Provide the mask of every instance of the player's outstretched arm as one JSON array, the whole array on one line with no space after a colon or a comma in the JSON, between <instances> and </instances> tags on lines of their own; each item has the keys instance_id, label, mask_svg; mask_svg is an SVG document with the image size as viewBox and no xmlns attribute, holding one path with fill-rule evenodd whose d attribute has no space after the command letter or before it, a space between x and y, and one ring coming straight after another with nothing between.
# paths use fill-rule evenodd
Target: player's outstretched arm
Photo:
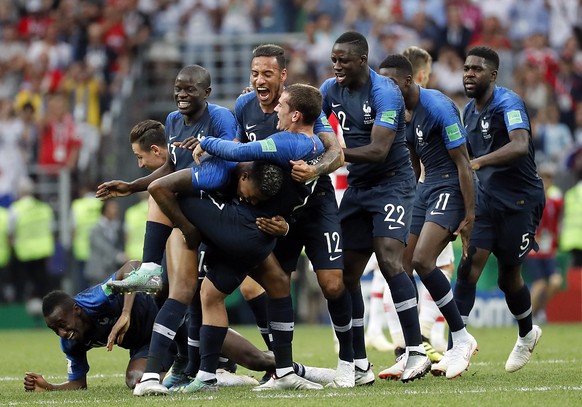
<instances>
[{"instance_id":1,"label":"player's outstretched arm","mask_svg":"<svg viewBox=\"0 0 582 407\"><path fill-rule=\"evenodd\" d=\"M46 381L46 379L41 375L37 373L31 372L26 372L24 380L24 385L25 391L31 391L38 392L47 391L70 390L78 390L87 388L86 378L75 380L69 381L59 384L52 384Z\"/></svg>"}]
</instances>

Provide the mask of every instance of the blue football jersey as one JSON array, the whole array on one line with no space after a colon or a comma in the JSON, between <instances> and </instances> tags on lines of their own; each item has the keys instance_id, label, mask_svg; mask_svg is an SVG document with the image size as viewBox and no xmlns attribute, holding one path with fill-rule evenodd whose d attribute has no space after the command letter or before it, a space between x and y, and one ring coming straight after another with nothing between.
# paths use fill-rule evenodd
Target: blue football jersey
<instances>
[{"instance_id":1,"label":"blue football jersey","mask_svg":"<svg viewBox=\"0 0 582 407\"><path fill-rule=\"evenodd\" d=\"M331 78L325 81L320 89L323 95L323 110L326 116L333 114L337 117L343 131L343 137L348 148L355 148L370 144L371 129L375 125L390 128L396 132L396 136L388 154L384 161L380 163L349 163L348 184L352 186L369 186L385 182L390 175L392 181L403 180L413 176L413 172L405 136L405 109L403 97L397 85L390 79L379 75L370 68L370 77L367 83L356 91L338 85L335 78Z\"/></svg>"},{"instance_id":2,"label":"blue football jersey","mask_svg":"<svg viewBox=\"0 0 582 407\"><path fill-rule=\"evenodd\" d=\"M507 88L496 86L492 97L485 107L480 112L476 111L474 100L470 101L464 108L463 118L467 134L470 153L473 157L477 158L497 150L510 142L509 133L517 129L523 129L531 134L529 118L523 100L515 93ZM533 142L530 137L528 154L504 165L486 166L476 172L479 182L479 189L490 201L494 206L501 209L518 210L535 206L544 199L543 185L536 168Z\"/></svg>"},{"instance_id":3,"label":"blue football jersey","mask_svg":"<svg viewBox=\"0 0 582 407\"><path fill-rule=\"evenodd\" d=\"M227 140L233 140L236 136L236 122L231 111L223 107L209 103L203 114L197 122L189 126L185 125L183 115L178 111L171 112L167 117L165 125L166 137L166 141L168 145L168 152L176 170L184 169L191 166L193 162L192 152L186 149L175 147L172 143L183 141L190 137L195 137L200 140L208 136L220 138Z\"/></svg>"},{"instance_id":4,"label":"blue football jersey","mask_svg":"<svg viewBox=\"0 0 582 407\"><path fill-rule=\"evenodd\" d=\"M406 129L406 136L408 144L413 146L414 150L424 165L426 177L425 182L431 182L431 180L442 180L443 175L450 174L449 179L458 181L457 167L447 152L466 143L466 137L465 130L461 123L460 114L453 102L440 91L419 87L420 93L419 101L412 112L411 120Z\"/></svg>"}]
</instances>

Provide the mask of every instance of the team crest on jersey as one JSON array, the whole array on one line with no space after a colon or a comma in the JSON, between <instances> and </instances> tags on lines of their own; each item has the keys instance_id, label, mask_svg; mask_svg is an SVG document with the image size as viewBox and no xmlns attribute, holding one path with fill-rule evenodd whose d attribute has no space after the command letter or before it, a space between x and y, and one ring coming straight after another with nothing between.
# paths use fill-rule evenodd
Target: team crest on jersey
<instances>
[{"instance_id":1,"label":"team crest on jersey","mask_svg":"<svg viewBox=\"0 0 582 407\"><path fill-rule=\"evenodd\" d=\"M418 124L415 130L416 138L419 146L423 146L426 144L425 142L423 133L419 125Z\"/></svg>"},{"instance_id":2,"label":"team crest on jersey","mask_svg":"<svg viewBox=\"0 0 582 407\"><path fill-rule=\"evenodd\" d=\"M372 109L370 105L369 106L368 101L367 101L365 102L364 103L362 109L364 113L364 124L371 124L375 121L374 120L371 115Z\"/></svg>"},{"instance_id":3,"label":"team crest on jersey","mask_svg":"<svg viewBox=\"0 0 582 407\"><path fill-rule=\"evenodd\" d=\"M486 122L486 118L482 118L484 119L481 119L481 129L482 137L485 139L490 139L491 137L491 136L488 131L489 131L490 124L487 120Z\"/></svg>"}]
</instances>

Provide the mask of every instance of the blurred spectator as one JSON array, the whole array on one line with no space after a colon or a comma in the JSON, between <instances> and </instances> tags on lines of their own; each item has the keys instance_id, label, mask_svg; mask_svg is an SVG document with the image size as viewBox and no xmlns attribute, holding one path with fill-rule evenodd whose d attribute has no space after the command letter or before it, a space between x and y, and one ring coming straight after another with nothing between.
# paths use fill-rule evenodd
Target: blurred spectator
<instances>
[{"instance_id":1,"label":"blurred spectator","mask_svg":"<svg viewBox=\"0 0 582 407\"><path fill-rule=\"evenodd\" d=\"M90 254L85 267L85 277L89 285L95 285L100 283L106 279L110 270L117 269L127 261L123 248L124 246L121 232L121 224L119 214L119 203L115 200L106 200L101 207L101 216L98 222L90 231Z\"/></svg>"},{"instance_id":2,"label":"blurred spectator","mask_svg":"<svg viewBox=\"0 0 582 407\"><path fill-rule=\"evenodd\" d=\"M473 32L478 32L481 30L481 26L483 17L480 7L476 4L479 2L472 0L448 0L447 3L452 6L458 8L463 25Z\"/></svg>"},{"instance_id":3,"label":"blurred spectator","mask_svg":"<svg viewBox=\"0 0 582 407\"><path fill-rule=\"evenodd\" d=\"M63 71L72 62L72 47L70 44L59 39L59 32L56 24L52 24L47 27L45 36L31 42L27 50L27 61L30 63L35 63L43 54L49 59L46 65L47 71L56 70Z\"/></svg>"},{"instance_id":4,"label":"blurred spectator","mask_svg":"<svg viewBox=\"0 0 582 407\"><path fill-rule=\"evenodd\" d=\"M206 50L210 50L204 44L200 37L211 35L216 33L219 25L219 19L220 11L216 2L212 0L182 0L182 13L181 22L183 25L182 34L185 47L184 60L185 65L196 63L203 65L207 65L204 61Z\"/></svg>"},{"instance_id":5,"label":"blurred spectator","mask_svg":"<svg viewBox=\"0 0 582 407\"><path fill-rule=\"evenodd\" d=\"M122 23L126 42L125 46L130 54L134 55L138 48L149 41L151 34L151 22L148 14L141 11L138 6L138 0L119 0L116 2L117 12L123 16Z\"/></svg>"},{"instance_id":6,"label":"blurred spectator","mask_svg":"<svg viewBox=\"0 0 582 407\"><path fill-rule=\"evenodd\" d=\"M125 210L124 219L125 254L128 259L135 260L142 260L144 239L148 210L148 199L149 195L146 191L138 193L139 201Z\"/></svg>"},{"instance_id":7,"label":"blurred spectator","mask_svg":"<svg viewBox=\"0 0 582 407\"><path fill-rule=\"evenodd\" d=\"M531 280L531 296L533 317L538 323L545 322L545 309L548 302L560 288L563 280L556 258L560 226L563 209L563 199L561 190L553 184L556 173L556 166L551 163L545 163L539 166L538 172L543 181L546 198L546 202L543 214L536 232L535 239L539 246L539 251L530 251L524 263L524 270Z\"/></svg>"},{"instance_id":8,"label":"blurred spectator","mask_svg":"<svg viewBox=\"0 0 582 407\"><path fill-rule=\"evenodd\" d=\"M431 81L432 85L450 97L456 93L464 93L463 78L463 69L464 61L452 47L444 46L440 48L437 61L433 63Z\"/></svg>"},{"instance_id":9,"label":"blurred spectator","mask_svg":"<svg viewBox=\"0 0 582 407\"><path fill-rule=\"evenodd\" d=\"M551 103L555 103L553 99L553 91L551 87L545 79L539 65L534 63L527 62L517 67L515 74L516 81L514 89L524 100L531 115L534 116L541 110Z\"/></svg>"},{"instance_id":10,"label":"blurred spectator","mask_svg":"<svg viewBox=\"0 0 582 407\"><path fill-rule=\"evenodd\" d=\"M181 12L181 7L178 1L172 0L157 0L157 8L151 16L152 36L156 39L163 39L169 42L172 42L178 40L181 30L180 24Z\"/></svg>"},{"instance_id":11,"label":"blurred spectator","mask_svg":"<svg viewBox=\"0 0 582 407\"><path fill-rule=\"evenodd\" d=\"M573 136L575 141L576 146L577 145L582 145L582 103L578 103L576 107L575 114L575 128Z\"/></svg>"},{"instance_id":12,"label":"blurred spectator","mask_svg":"<svg viewBox=\"0 0 582 407\"><path fill-rule=\"evenodd\" d=\"M2 26L1 30L0 47L3 50L0 54L0 61L5 67L8 78L9 76L13 80L20 80L26 61L26 56L27 48L25 42L20 39L15 25L10 23Z\"/></svg>"},{"instance_id":13,"label":"blurred spectator","mask_svg":"<svg viewBox=\"0 0 582 407\"><path fill-rule=\"evenodd\" d=\"M18 22L18 31L21 38L27 42L41 38L42 38L46 35L48 27L54 23L54 20L49 13L52 2L40 0L27 0L25 3L26 9L26 13L22 16Z\"/></svg>"},{"instance_id":14,"label":"blurred spectator","mask_svg":"<svg viewBox=\"0 0 582 407\"><path fill-rule=\"evenodd\" d=\"M14 110L10 101L6 99L0 99L0 149L3 153L0 162L0 206L8 207L16 198L16 192L15 187L21 177L26 177L28 171L26 165L24 146L22 143L23 133L23 124L21 119L14 114Z\"/></svg>"},{"instance_id":15,"label":"blurred spectator","mask_svg":"<svg viewBox=\"0 0 582 407\"><path fill-rule=\"evenodd\" d=\"M68 111L66 97L62 94L58 93L49 97L46 116L42 123L39 144L39 164L46 172L55 174L61 169L66 168L70 170L74 170L76 166L81 145L81 141L76 132L73 115Z\"/></svg>"},{"instance_id":16,"label":"blurred spectator","mask_svg":"<svg viewBox=\"0 0 582 407\"><path fill-rule=\"evenodd\" d=\"M582 75L576 72L573 59L567 56L562 56L558 62L558 69L553 83L553 87L560 110L560 121L565 124L573 130L575 125L574 113L576 108L576 105L582 101Z\"/></svg>"},{"instance_id":17,"label":"blurred spectator","mask_svg":"<svg viewBox=\"0 0 582 407\"><path fill-rule=\"evenodd\" d=\"M578 21L579 1L573 0L546 0L546 4L549 10L549 33L548 31L549 44L553 47L557 49L561 48L567 39L574 34L574 26Z\"/></svg>"},{"instance_id":18,"label":"blurred spectator","mask_svg":"<svg viewBox=\"0 0 582 407\"><path fill-rule=\"evenodd\" d=\"M569 169L575 178L576 184L565 192L564 197L564 214L562 222L562 231L560 237L560 249L570 253L570 268L568 273L575 272L582 272L582 146L579 146L570 156L567 163Z\"/></svg>"},{"instance_id":19,"label":"blurred spectator","mask_svg":"<svg viewBox=\"0 0 582 407\"><path fill-rule=\"evenodd\" d=\"M441 29L436 48L437 53L443 47L448 47L454 50L459 58L460 58L464 61L466 51L472 36L472 30L466 27L461 17L460 11L458 7L454 5L448 5L446 11L447 23ZM433 58L437 57L433 54Z\"/></svg>"},{"instance_id":20,"label":"blurred spectator","mask_svg":"<svg viewBox=\"0 0 582 407\"><path fill-rule=\"evenodd\" d=\"M573 139L572 134L568 126L560 122L560 113L558 108L555 103L550 103L545 108L540 110L537 115L539 122L537 126L537 133L535 136L535 143L539 148L540 155L535 158L541 161L549 161L557 164L562 165L566 157L566 155L571 149L573 145Z\"/></svg>"},{"instance_id":21,"label":"blurred spectator","mask_svg":"<svg viewBox=\"0 0 582 407\"><path fill-rule=\"evenodd\" d=\"M431 17L435 24L443 28L447 24L445 16L445 0L400 0L400 3L405 21L410 22L415 14L419 12L422 12Z\"/></svg>"},{"instance_id":22,"label":"blurred spectator","mask_svg":"<svg viewBox=\"0 0 582 407\"><path fill-rule=\"evenodd\" d=\"M95 190L94 186L87 183L81 185L79 197L73 200L71 204L71 208L70 219L72 235L72 254L74 262L72 275L75 286L75 291L79 292L90 286L85 277L85 269L90 253L90 235L91 231L99 221L101 217L101 209L104 203L95 197Z\"/></svg>"},{"instance_id":23,"label":"blurred spectator","mask_svg":"<svg viewBox=\"0 0 582 407\"><path fill-rule=\"evenodd\" d=\"M415 45L423 49L424 49L432 55L436 55L436 49L437 45L435 39L437 39L439 35L439 28L434 23L430 17L423 12L417 12L412 17L409 23L410 27L419 35Z\"/></svg>"},{"instance_id":24,"label":"blurred spectator","mask_svg":"<svg viewBox=\"0 0 582 407\"><path fill-rule=\"evenodd\" d=\"M0 303L7 302L13 302L15 294L13 288L10 286L9 273L8 267L11 259L11 247L9 239L8 226L8 210L4 207L0 205L0 287L1 285L0 294Z\"/></svg>"},{"instance_id":25,"label":"blurred spectator","mask_svg":"<svg viewBox=\"0 0 582 407\"><path fill-rule=\"evenodd\" d=\"M501 25L505 27L509 27L512 22L509 17L511 7L515 0L486 0L488 1L476 2L480 10L482 16L495 16L499 21Z\"/></svg>"},{"instance_id":26,"label":"blurred spectator","mask_svg":"<svg viewBox=\"0 0 582 407\"><path fill-rule=\"evenodd\" d=\"M536 33L540 33L547 36L549 29L549 13L545 4L547 0L514 0L510 3L509 14L508 35L513 44L514 48L518 49L523 46L524 41L529 37Z\"/></svg>"},{"instance_id":27,"label":"blurred spectator","mask_svg":"<svg viewBox=\"0 0 582 407\"><path fill-rule=\"evenodd\" d=\"M321 14L315 21L306 23L305 29L308 35L309 45L306 49L306 56L309 64L315 72L317 77L321 79L324 75L331 63L330 57L332 48L338 32L333 31L334 27L329 14Z\"/></svg>"},{"instance_id":28,"label":"blurred spectator","mask_svg":"<svg viewBox=\"0 0 582 407\"><path fill-rule=\"evenodd\" d=\"M228 35L241 35L254 33L256 31L253 17L253 13L256 8L256 4L255 0L226 0L226 2L221 23L220 33Z\"/></svg>"},{"instance_id":29,"label":"blurred spectator","mask_svg":"<svg viewBox=\"0 0 582 407\"><path fill-rule=\"evenodd\" d=\"M60 281L56 278L50 278L48 270L48 261L55 251L54 225L55 221L53 210L48 204L37 199L34 194L35 186L29 178L21 178L17 185L18 200L9 207L9 231L11 244L14 249L15 259L12 274L11 283L15 289L15 296L17 301L30 300L37 298L41 298L50 291L60 287Z\"/></svg>"},{"instance_id":30,"label":"blurred spectator","mask_svg":"<svg viewBox=\"0 0 582 407\"><path fill-rule=\"evenodd\" d=\"M40 133L39 123L36 119L34 106L30 103L25 103L22 107L20 115L22 122L23 128L21 140L22 150L24 153L24 159L27 166L35 165L38 161L38 156Z\"/></svg>"},{"instance_id":31,"label":"blurred spectator","mask_svg":"<svg viewBox=\"0 0 582 407\"><path fill-rule=\"evenodd\" d=\"M474 33L474 34L467 48L472 48L479 45L489 46L498 52L511 49L511 44L507 37L505 28L501 24L499 18L496 15L486 16L483 20L481 31Z\"/></svg>"},{"instance_id":32,"label":"blurred spectator","mask_svg":"<svg viewBox=\"0 0 582 407\"><path fill-rule=\"evenodd\" d=\"M556 74L558 55L556 51L548 46L547 41L547 36L541 32L535 32L526 38L523 44L523 49L518 53L516 62L519 66L527 63L538 66L545 81L552 83Z\"/></svg>"}]
</instances>

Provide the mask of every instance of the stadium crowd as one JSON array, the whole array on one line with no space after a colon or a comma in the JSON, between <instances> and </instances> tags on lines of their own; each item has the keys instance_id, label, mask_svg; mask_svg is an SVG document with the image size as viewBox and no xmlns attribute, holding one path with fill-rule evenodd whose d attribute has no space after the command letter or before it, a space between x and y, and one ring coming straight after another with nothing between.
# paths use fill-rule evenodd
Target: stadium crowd
<instances>
[{"instance_id":1,"label":"stadium crowd","mask_svg":"<svg viewBox=\"0 0 582 407\"><path fill-rule=\"evenodd\" d=\"M567 167L571 153L582 140L582 2L550 0L493 0L482 2L467 0L306 0L302 1L250 0L2 0L0 6L0 159L0 277L3 289L0 293L0 302L23 301L40 297L59 285L63 271L54 261L56 251L54 208L41 205L47 199L34 200L43 215L33 223L18 223L17 202L35 196L35 183L54 178L63 167L69 169L73 177L73 198L81 198L92 189L82 192L82 186L101 180L100 164L111 151L105 149L102 139L110 130L108 117L112 99L116 96L135 56L155 39L178 44L187 64L189 50L200 34L227 35L304 32L304 40L287 46L289 73L287 83L303 82L319 85L332 74L329 53L336 38L346 30L355 30L365 35L370 45L369 64L375 70L386 55L401 52L410 45L425 48L435 60L429 87L441 90L461 107L467 102L462 85L463 62L467 49L477 45L486 45L495 49L502 59L498 84L514 89L525 101L529 111L538 163L549 162L555 167L554 183L565 191L574 181ZM123 216L115 208L104 211L100 205L92 209L92 220L78 236L90 236L89 228L101 222L110 222L108 229L117 231L111 247L117 247L114 259L117 266L133 255L120 250L123 240L121 222ZM75 260L86 262L90 256L87 243ZM75 288L82 288L87 284L80 279ZM34 231L22 234L27 227Z\"/></svg>"}]
</instances>

